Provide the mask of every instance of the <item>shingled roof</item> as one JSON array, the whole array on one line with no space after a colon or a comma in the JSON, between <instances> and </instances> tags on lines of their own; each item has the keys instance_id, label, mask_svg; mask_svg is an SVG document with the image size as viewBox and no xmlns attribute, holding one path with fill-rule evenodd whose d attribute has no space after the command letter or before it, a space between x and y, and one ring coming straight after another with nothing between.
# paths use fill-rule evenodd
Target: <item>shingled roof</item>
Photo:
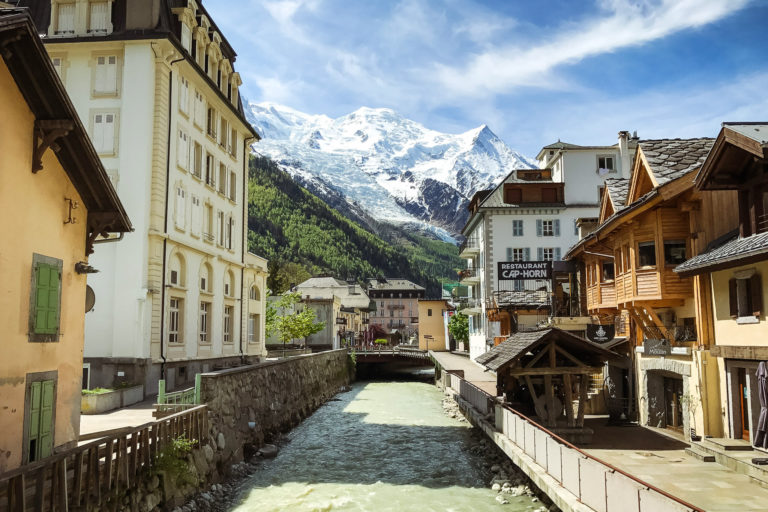
<instances>
[{"instance_id":1,"label":"shingled roof","mask_svg":"<svg viewBox=\"0 0 768 512\"><path fill-rule=\"evenodd\" d=\"M557 344L569 348L575 354L587 352L600 356L603 360L607 358L615 358L619 356L599 345L557 328L550 328L538 331L520 332L513 334L505 341L476 358L476 362L493 371L497 371L516 362L527 353L539 345L546 343L553 337L557 338Z\"/></svg>"},{"instance_id":2,"label":"shingled roof","mask_svg":"<svg viewBox=\"0 0 768 512\"><path fill-rule=\"evenodd\" d=\"M631 180L624 178L606 178L605 184L613 203L615 212L618 212L626 207L626 199L629 192L630 184Z\"/></svg>"},{"instance_id":3,"label":"shingled roof","mask_svg":"<svg viewBox=\"0 0 768 512\"><path fill-rule=\"evenodd\" d=\"M498 305L502 307L507 306L531 306L535 307L544 306L549 306L548 291L530 290L525 290L523 291L500 291L496 293L496 301Z\"/></svg>"},{"instance_id":4,"label":"shingled roof","mask_svg":"<svg viewBox=\"0 0 768 512\"><path fill-rule=\"evenodd\" d=\"M688 276L711 270L715 267L721 267L735 266L755 260L768 259L768 231L743 238L734 238L720 246L692 258L677 266L674 270L677 273Z\"/></svg>"},{"instance_id":5,"label":"shingled roof","mask_svg":"<svg viewBox=\"0 0 768 512\"><path fill-rule=\"evenodd\" d=\"M659 185L663 184L681 177L702 165L714 143L714 138L697 138L693 139L672 139L642 140L638 143Z\"/></svg>"}]
</instances>

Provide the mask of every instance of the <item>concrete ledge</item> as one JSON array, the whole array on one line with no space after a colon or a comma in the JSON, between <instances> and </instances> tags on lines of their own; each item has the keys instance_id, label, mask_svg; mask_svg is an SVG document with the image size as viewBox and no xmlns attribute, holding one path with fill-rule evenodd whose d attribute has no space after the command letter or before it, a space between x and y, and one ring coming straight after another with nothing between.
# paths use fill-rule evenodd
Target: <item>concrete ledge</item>
<instances>
[{"instance_id":1,"label":"concrete ledge","mask_svg":"<svg viewBox=\"0 0 768 512\"><path fill-rule=\"evenodd\" d=\"M85 394L81 396L81 414L98 414L134 404L142 401L144 394L144 385L140 385L132 387L99 394Z\"/></svg>"}]
</instances>

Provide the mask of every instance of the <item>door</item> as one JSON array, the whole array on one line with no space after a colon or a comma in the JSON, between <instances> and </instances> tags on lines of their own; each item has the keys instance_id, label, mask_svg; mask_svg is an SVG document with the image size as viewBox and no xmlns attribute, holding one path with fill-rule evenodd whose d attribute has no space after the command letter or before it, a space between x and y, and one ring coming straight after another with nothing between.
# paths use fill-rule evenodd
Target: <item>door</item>
<instances>
[{"instance_id":1,"label":"door","mask_svg":"<svg viewBox=\"0 0 768 512\"><path fill-rule=\"evenodd\" d=\"M55 399L53 380L31 382L29 390L29 423L27 441L28 462L33 462L51 455L53 442L53 415Z\"/></svg>"},{"instance_id":2,"label":"door","mask_svg":"<svg viewBox=\"0 0 768 512\"><path fill-rule=\"evenodd\" d=\"M739 405L741 422L742 427L741 430L741 438L745 440L750 440L750 434L749 430L750 422L748 405L749 399L748 387L746 381L746 368L738 368Z\"/></svg>"},{"instance_id":3,"label":"door","mask_svg":"<svg viewBox=\"0 0 768 512\"><path fill-rule=\"evenodd\" d=\"M665 409L666 427L672 429L682 431L683 425L682 407L680 400L683 393L683 383L682 379L670 378L664 378L664 387Z\"/></svg>"}]
</instances>

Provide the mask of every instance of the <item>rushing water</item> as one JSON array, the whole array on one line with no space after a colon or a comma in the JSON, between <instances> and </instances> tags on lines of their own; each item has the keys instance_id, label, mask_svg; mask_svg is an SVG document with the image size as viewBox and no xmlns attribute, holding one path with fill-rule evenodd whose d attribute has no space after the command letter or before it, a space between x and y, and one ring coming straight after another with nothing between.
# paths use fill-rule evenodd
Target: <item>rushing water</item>
<instances>
[{"instance_id":1,"label":"rushing water","mask_svg":"<svg viewBox=\"0 0 768 512\"><path fill-rule=\"evenodd\" d=\"M530 497L508 497L510 504L502 506L495 501L496 493L484 486L483 477L478 467L480 462L467 449L470 443L469 426L445 415L442 409L440 391L430 384L415 382L370 382L354 384L351 392L339 394L336 400L326 404L290 433L278 456L263 463L252 477L243 483L239 505L233 510L244 511L444 511L527 510L532 503Z\"/></svg>"}]
</instances>

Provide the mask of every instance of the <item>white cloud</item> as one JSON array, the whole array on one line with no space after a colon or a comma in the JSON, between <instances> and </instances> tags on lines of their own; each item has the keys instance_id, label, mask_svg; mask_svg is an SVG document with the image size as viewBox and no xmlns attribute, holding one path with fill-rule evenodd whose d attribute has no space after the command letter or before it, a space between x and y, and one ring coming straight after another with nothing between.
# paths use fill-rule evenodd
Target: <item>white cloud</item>
<instances>
[{"instance_id":1,"label":"white cloud","mask_svg":"<svg viewBox=\"0 0 768 512\"><path fill-rule=\"evenodd\" d=\"M451 96L482 95L508 92L519 86L545 86L552 78L557 67L578 62L582 59L653 41L683 30L699 27L716 21L745 6L748 0L663 0L659 2L620 0L604 0L599 4L603 12L599 17L563 27L560 32L548 30L549 42L527 47L506 46L493 48L473 56L467 64L458 66L435 64L435 80Z\"/></svg>"}]
</instances>

